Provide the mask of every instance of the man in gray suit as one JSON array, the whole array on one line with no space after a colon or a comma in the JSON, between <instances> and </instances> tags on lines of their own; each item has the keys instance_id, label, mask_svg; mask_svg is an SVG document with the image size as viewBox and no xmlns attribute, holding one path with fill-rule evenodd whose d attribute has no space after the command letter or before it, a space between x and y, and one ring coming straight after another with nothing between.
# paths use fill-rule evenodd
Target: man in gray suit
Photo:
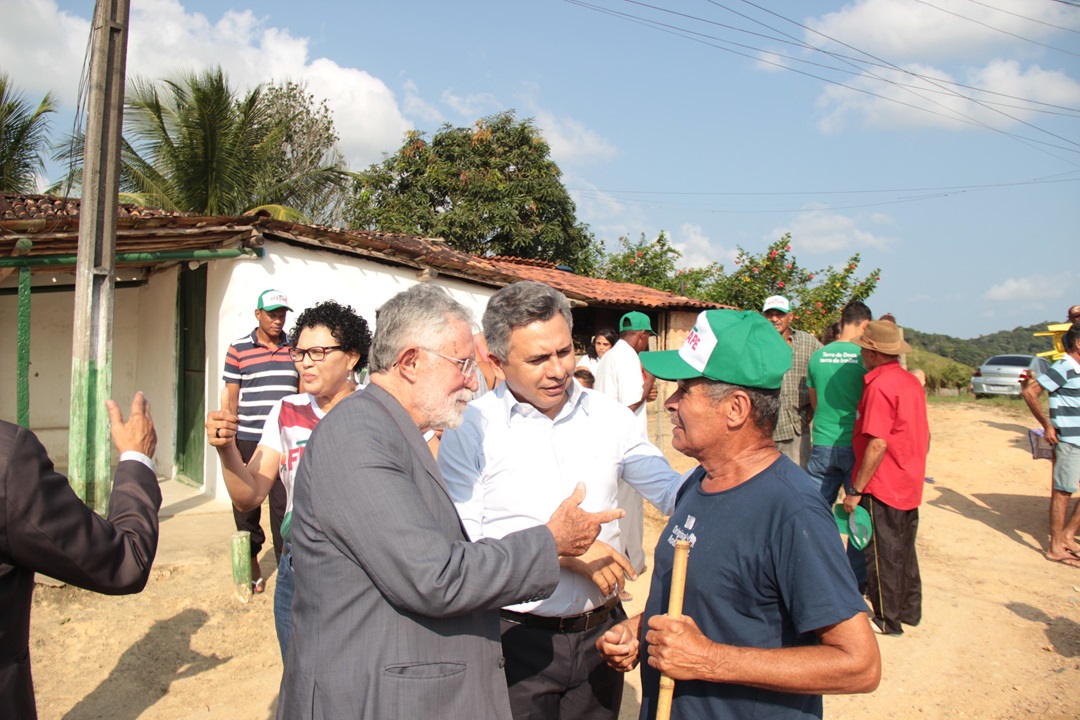
<instances>
[{"instance_id":1,"label":"man in gray suit","mask_svg":"<svg viewBox=\"0 0 1080 720\"><path fill-rule=\"evenodd\" d=\"M419 285L390 299L379 311L371 355L371 385L341 403L314 430L295 480L292 536L297 594L292 605L292 636L279 698L279 720L355 717L377 719L432 717L510 719L501 651L498 607L548 597L559 581L559 556L584 554L599 533L600 525L621 516L621 510L586 513L578 507L585 495L583 484L555 512L547 523L496 539L470 543L423 436L427 430L457 426L477 386L471 314L439 287Z\"/></svg>"}]
</instances>

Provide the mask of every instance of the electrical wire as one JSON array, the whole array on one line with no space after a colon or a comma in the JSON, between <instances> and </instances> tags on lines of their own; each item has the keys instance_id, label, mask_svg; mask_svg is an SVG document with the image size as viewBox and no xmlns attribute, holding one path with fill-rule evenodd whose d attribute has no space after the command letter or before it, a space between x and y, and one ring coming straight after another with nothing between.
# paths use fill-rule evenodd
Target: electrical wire
<instances>
[{"instance_id":1,"label":"electrical wire","mask_svg":"<svg viewBox=\"0 0 1080 720\"><path fill-rule=\"evenodd\" d=\"M811 32L830 41L841 45L880 62L886 63L889 67L898 72L911 75L911 72L895 64L859 49L851 45L759 5L749 0L739 0L743 3L797 26L806 31ZM1047 130L997 109L989 107L978 100L953 91L958 98L965 99L1000 115L1057 139L1075 146L1080 150L1080 144L1074 141ZM1017 136L982 122L968 118L992 131L998 132L1013 137ZM716 0L706 0L712 4L727 8ZM954 111L962 117L967 118L965 114ZM929 81L942 89L947 89L931 81ZM935 102L920 95L924 99ZM729 10L740 15L737 11Z\"/></svg>"},{"instance_id":2,"label":"electrical wire","mask_svg":"<svg viewBox=\"0 0 1080 720\"><path fill-rule=\"evenodd\" d=\"M1080 53L1077 53L1052 46L991 25L982 21L955 12L938 6L924 0L913 0L915 2L955 17L959 18L989 29L1045 48L1077 57L1080 57Z\"/></svg>"},{"instance_id":3,"label":"electrical wire","mask_svg":"<svg viewBox=\"0 0 1080 720\"><path fill-rule=\"evenodd\" d=\"M1070 164L1077 164L1035 145L1042 145L1050 148L1067 152L1080 152L1080 144L1054 135L1060 139L1077 147L1066 147L1034 138L1028 138L993 126L960 113L918 93L910 91L922 100L949 109L949 114L937 111L927 107L906 102L862 88L791 67L782 63L769 61L757 55L752 55L704 41L698 38L705 38L736 47L749 47L744 45L705 34L699 32L599 6L580 0L563 0L569 3L602 13L622 18L641 25L750 59L756 62L777 67L862 94L938 116L954 121L981 127L1014 139L1020 143ZM630 3L662 12L699 20L708 23L714 22L702 18L698 18L633 0L625 0ZM883 67L932 82L932 81L876 58ZM772 55L799 62L799 59L756 47L751 47L756 52ZM859 77L870 77L900 87L897 82L873 74L859 73ZM797 41L797 45L835 57L837 54ZM938 88L944 92L980 105L980 102L945 88ZM1027 125L1039 131L1055 135L1024 121L1014 118L1016 122ZM742 17L748 17L711 0L708 1ZM1008 116L1008 114L994 108L986 107L990 111ZM848 72L835 67L818 65L839 72ZM857 52L864 52L851 46L845 46ZM747 18L758 24L764 24L752 18Z\"/></svg>"},{"instance_id":4,"label":"electrical wire","mask_svg":"<svg viewBox=\"0 0 1080 720\"><path fill-rule=\"evenodd\" d=\"M937 199L976 192L1013 187L1064 183L1069 182L1080 182L1080 177L1070 178L1062 176L1075 175L1077 170L1029 180L1000 183L916 188L900 188L869 190L748 192L700 192L617 190L607 190L596 188L566 188L570 191L595 199L602 199L613 195L713 197L756 197L844 195L856 195L896 193L919 193L911 196L873 202L842 205L830 205L823 203L824 207L814 208L807 207L760 209L721 209L705 207L698 205L674 204L660 200L652 200L647 197L621 197L618 202L624 205L646 208L662 208L687 212L729 215L790 214L816 210L831 211L872 208Z\"/></svg>"},{"instance_id":5,"label":"electrical wire","mask_svg":"<svg viewBox=\"0 0 1080 720\"><path fill-rule=\"evenodd\" d=\"M1049 27L1073 33L1080 34L1080 30L1058 25L1034 18L1029 17L1021 14L993 6L978 0L967 0L967 1L987 8L992 10L1043 25Z\"/></svg>"}]
</instances>

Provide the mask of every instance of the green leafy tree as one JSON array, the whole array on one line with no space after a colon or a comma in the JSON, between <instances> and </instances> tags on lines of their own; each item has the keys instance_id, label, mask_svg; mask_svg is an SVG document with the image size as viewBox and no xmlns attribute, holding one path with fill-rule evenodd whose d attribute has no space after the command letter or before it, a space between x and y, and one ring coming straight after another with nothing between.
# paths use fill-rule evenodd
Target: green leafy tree
<instances>
[{"instance_id":1,"label":"green leafy tree","mask_svg":"<svg viewBox=\"0 0 1080 720\"><path fill-rule=\"evenodd\" d=\"M683 255L672 246L666 232L662 231L654 241L648 241L643 233L635 243L625 236L619 238L619 250L605 256L600 271L601 276L609 280L639 284L694 298L710 298L718 295L723 285L722 267L715 263L696 268L679 268L677 262Z\"/></svg>"},{"instance_id":2,"label":"green leafy tree","mask_svg":"<svg viewBox=\"0 0 1080 720\"><path fill-rule=\"evenodd\" d=\"M17 91L6 73L0 72L0 190L18 193L29 193L37 190L37 176L44 171L44 163L49 146L49 116L55 112L55 96L50 92L46 94L36 108Z\"/></svg>"},{"instance_id":3,"label":"green leafy tree","mask_svg":"<svg viewBox=\"0 0 1080 720\"><path fill-rule=\"evenodd\" d=\"M873 292L880 277L880 269L874 269L860 279L857 275L861 255L855 253L844 266L813 270L802 268L792 253L790 232L773 243L761 254L751 254L740 247L733 272L725 276L719 295L707 298L747 309L760 309L768 296L780 294L788 297L795 305L794 327L819 336L827 326L838 321L843 306L853 300L866 300Z\"/></svg>"},{"instance_id":4,"label":"green leafy tree","mask_svg":"<svg viewBox=\"0 0 1080 720\"><path fill-rule=\"evenodd\" d=\"M265 88L262 99L267 104L271 126L281 125L284 131L281 143L269 149L266 159L266 170L262 176L264 184L259 193L268 197L274 197L280 189L287 189L291 196L285 203L318 224L340 225L349 184L344 174L327 173L327 168L342 169L347 165L338 147L339 136L334 125L333 117L326 100L317 101L304 84L288 81L282 84L272 83Z\"/></svg>"},{"instance_id":5,"label":"green leafy tree","mask_svg":"<svg viewBox=\"0 0 1080 720\"><path fill-rule=\"evenodd\" d=\"M140 78L130 81L125 98L124 133L121 155L121 200L166 209L216 215L234 215L265 208L273 217L306 221L305 210L320 209L330 194L347 186L348 175L337 163L330 148L321 153L312 148L333 146L320 122L320 110L302 87L291 83L267 93L261 85L241 96L230 85L221 68L196 73L186 73L156 82ZM82 137L76 137L60 155L72 163L71 183L77 184L81 173ZM309 140L304 133L308 119L313 123L315 138Z\"/></svg>"},{"instance_id":6,"label":"green leafy tree","mask_svg":"<svg viewBox=\"0 0 1080 720\"><path fill-rule=\"evenodd\" d=\"M855 253L842 268L831 267L813 271L802 268L792 253L791 236L786 234L757 255L740 248L731 273L725 273L722 265L711 263L705 266L680 269L676 264L682 254L671 245L665 232L661 232L656 241L647 241L644 235L635 243L624 237L619 239L619 249L605 257L601 265L603 278L635 283L698 299L711 301L746 309L760 309L768 296L779 294L789 297L796 305L795 327L819 336L827 326L837 321L844 305L851 300L864 300L872 294L879 279L879 271L875 269L863 278L856 277L860 256Z\"/></svg>"},{"instance_id":7,"label":"green leafy tree","mask_svg":"<svg viewBox=\"0 0 1080 720\"><path fill-rule=\"evenodd\" d=\"M561 181L561 172L550 156L550 147L531 120L516 120L513 110L481 119L471 128L455 128L446 123L432 138L419 131L409 132L401 149L357 175L354 192L345 213L348 227L441 237L457 249L476 254L510 255L567 264L580 273L595 270L601 252L587 225L577 222L574 204Z\"/></svg>"}]
</instances>

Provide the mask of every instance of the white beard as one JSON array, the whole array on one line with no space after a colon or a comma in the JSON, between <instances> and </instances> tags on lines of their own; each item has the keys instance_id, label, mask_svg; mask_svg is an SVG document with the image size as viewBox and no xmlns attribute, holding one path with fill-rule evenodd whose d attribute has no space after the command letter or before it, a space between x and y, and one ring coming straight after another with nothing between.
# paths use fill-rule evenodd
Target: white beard
<instances>
[{"instance_id":1,"label":"white beard","mask_svg":"<svg viewBox=\"0 0 1080 720\"><path fill-rule=\"evenodd\" d=\"M437 395L433 393L426 393L419 399L418 408L426 420L426 425L432 429L452 429L461 425L465 409L465 405L473 399L473 392L466 387L447 396Z\"/></svg>"}]
</instances>

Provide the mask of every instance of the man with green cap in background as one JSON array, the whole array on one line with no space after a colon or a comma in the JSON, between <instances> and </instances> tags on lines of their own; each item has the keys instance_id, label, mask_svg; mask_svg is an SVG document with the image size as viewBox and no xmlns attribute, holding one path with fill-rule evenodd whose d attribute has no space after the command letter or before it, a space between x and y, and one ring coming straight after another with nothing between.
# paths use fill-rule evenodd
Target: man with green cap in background
<instances>
[{"instance_id":1,"label":"man with green cap in background","mask_svg":"<svg viewBox=\"0 0 1080 720\"><path fill-rule=\"evenodd\" d=\"M792 327L795 314L790 299L777 295L766 298L761 313L770 322L792 351L792 367L785 375L780 394L780 409L773 438L778 449L802 468L807 468L811 452L811 437L810 426L814 411L811 404L807 380L808 367L811 356L823 346L813 335Z\"/></svg>"},{"instance_id":2,"label":"man with green cap in background","mask_svg":"<svg viewBox=\"0 0 1080 720\"><path fill-rule=\"evenodd\" d=\"M656 334L652 329L650 318L644 313L632 311L623 315L619 322L619 340L600 360L596 372L595 389L625 405L635 414L643 435L648 438L646 403L655 398L654 377L643 371L638 354L648 349L650 337ZM638 574L644 573L646 566L643 544L643 498L634 488L620 481L616 505L626 513L619 523L627 558ZM619 593L622 601L630 601L633 597L624 590Z\"/></svg>"},{"instance_id":3,"label":"man with green cap in background","mask_svg":"<svg viewBox=\"0 0 1080 720\"><path fill-rule=\"evenodd\" d=\"M228 393L228 408L237 414L240 422L236 435L236 443L245 464L251 459L261 439L263 426L271 409L278 399L297 392L299 377L296 365L290 357L288 340L284 329L287 313L292 311L285 294L279 290L269 289L260 293L254 314L258 324L252 331L233 342L228 349L222 377ZM257 560L266 537L261 525L261 508L240 512L234 506L233 513L236 530L250 532L253 592L262 593L265 586ZM279 563L284 545L280 530L287 506L287 490L279 477L269 494L272 538L276 557Z\"/></svg>"},{"instance_id":4,"label":"man with green cap in background","mask_svg":"<svg viewBox=\"0 0 1080 720\"><path fill-rule=\"evenodd\" d=\"M870 692L880 680L880 654L831 512L805 472L777 450L772 435L779 410L780 386L791 365L791 349L769 322L756 312L711 309L702 313L679 351L642 353L643 366L658 378L677 381L677 390L664 402L673 423L673 447L701 463L691 471L655 550L652 584L645 612L610 629L596 645L610 665L628 672L643 657L641 719L655 717L661 672L676 680L672 717L746 717L801 718L822 716L822 694ZM666 616L676 540L690 541L682 618Z\"/></svg>"}]
</instances>

